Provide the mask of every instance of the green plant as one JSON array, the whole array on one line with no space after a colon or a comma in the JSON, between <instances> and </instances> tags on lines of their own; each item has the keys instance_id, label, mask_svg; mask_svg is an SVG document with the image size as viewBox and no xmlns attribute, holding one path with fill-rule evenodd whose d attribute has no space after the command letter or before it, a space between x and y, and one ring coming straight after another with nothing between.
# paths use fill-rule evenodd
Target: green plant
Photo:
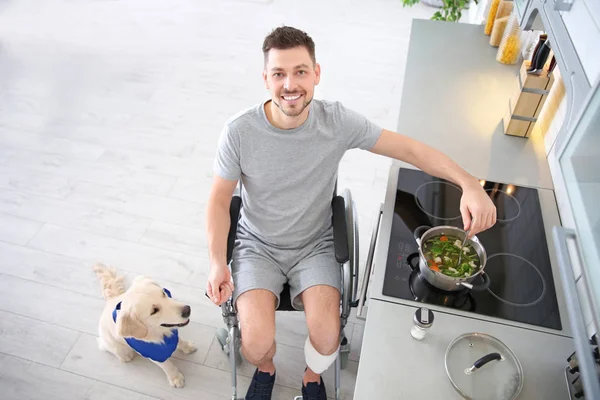
<instances>
[{"instance_id":1,"label":"green plant","mask_svg":"<svg viewBox=\"0 0 600 400\"><path fill-rule=\"evenodd\" d=\"M441 0L443 4L439 11L435 12L431 18L433 20L440 20L447 21L458 22L462 16L462 10L466 9L471 0ZM402 0L404 6L412 6L420 2L420 0ZM479 0L472 0L476 5Z\"/></svg>"}]
</instances>

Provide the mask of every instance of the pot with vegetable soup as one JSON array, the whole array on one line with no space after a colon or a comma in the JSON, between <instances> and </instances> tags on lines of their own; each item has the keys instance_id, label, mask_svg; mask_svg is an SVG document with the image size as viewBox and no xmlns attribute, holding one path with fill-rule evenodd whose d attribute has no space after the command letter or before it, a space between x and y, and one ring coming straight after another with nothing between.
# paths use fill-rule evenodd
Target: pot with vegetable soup
<instances>
[{"instance_id":1,"label":"pot with vegetable soup","mask_svg":"<svg viewBox=\"0 0 600 400\"><path fill-rule=\"evenodd\" d=\"M414 230L414 237L418 244L420 257L419 268L423 277L434 286L442 290L449 291L461 290L465 287L477 291L486 290L490 284L490 277L483 272L487 260L487 256L484 248L476 236L466 240L461 249L466 232L459 228L451 226L439 226L433 227L421 226ZM479 275L482 279L482 283L472 283Z\"/></svg>"}]
</instances>

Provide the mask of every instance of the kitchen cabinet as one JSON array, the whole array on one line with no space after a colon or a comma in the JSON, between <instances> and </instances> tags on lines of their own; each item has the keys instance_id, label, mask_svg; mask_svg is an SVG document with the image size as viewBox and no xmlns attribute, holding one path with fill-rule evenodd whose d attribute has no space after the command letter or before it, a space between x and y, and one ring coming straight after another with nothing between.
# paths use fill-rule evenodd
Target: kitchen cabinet
<instances>
[{"instance_id":1,"label":"kitchen cabinet","mask_svg":"<svg viewBox=\"0 0 600 400\"><path fill-rule=\"evenodd\" d=\"M552 125L560 127L555 137L549 142L548 161L562 224L553 228L553 238L557 252L561 280L563 285L576 352L580 359L580 369L585 386L586 398L600 398L600 389L594 364L589 351L589 339L600 328L600 268L597 264L600 242L597 237L600 232L600 212L596 205L600 189L600 95L598 87L600 72L600 56L594 45L600 38L600 3L595 0L530 0L522 18L522 26L526 29L531 28L534 20L542 23L544 29L548 34L565 87L566 95L563 100L561 113L557 113Z\"/></svg>"},{"instance_id":2,"label":"kitchen cabinet","mask_svg":"<svg viewBox=\"0 0 600 400\"><path fill-rule=\"evenodd\" d=\"M574 0L569 10L559 11L558 16L559 14L569 34L570 41L572 41L585 73L589 82L592 83L596 82L600 76L600 53L597 46L600 42L600 1L596 0Z\"/></svg>"},{"instance_id":3,"label":"kitchen cabinet","mask_svg":"<svg viewBox=\"0 0 600 400\"><path fill-rule=\"evenodd\" d=\"M582 261L582 270L588 282L592 296L590 300L596 311L600 311L600 267L598 263L600 256L600 207L598 207L598 199L600 195L600 90L597 84L595 89L592 93L571 136L558 160L563 172L563 178L571 204ZM600 314L594 312L596 327L600 326Z\"/></svg>"},{"instance_id":4,"label":"kitchen cabinet","mask_svg":"<svg viewBox=\"0 0 600 400\"><path fill-rule=\"evenodd\" d=\"M554 239L556 243L573 333L583 379L586 398L600 398L600 386L597 379L596 368L589 350L588 338L600 328L600 268L597 261L600 255L600 210L597 205L600 192L600 82L597 82L577 118L573 128L569 133L567 142L557 155L557 163L560 170L560 176L567 198L563 205L563 209L568 208L571 219L569 227L554 227ZM574 263L581 264L575 268Z\"/></svg>"}]
</instances>

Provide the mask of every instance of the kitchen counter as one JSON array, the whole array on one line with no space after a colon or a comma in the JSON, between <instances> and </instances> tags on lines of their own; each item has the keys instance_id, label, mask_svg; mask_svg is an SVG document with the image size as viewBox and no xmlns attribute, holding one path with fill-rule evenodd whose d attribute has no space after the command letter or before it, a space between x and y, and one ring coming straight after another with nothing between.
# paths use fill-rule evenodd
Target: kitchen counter
<instances>
[{"instance_id":1,"label":"kitchen counter","mask_svg":"<svg viewBox=\"0 0 600 400\"><path fill-rule=\"evenodd\" d=\"M417 307L399 305L375 300L369 307L365 329L354 398L358 400L375 399L385 400L402 399L440 399L449 400L462 398L452 386L445 370L445 353L448 346L455 338L466 332L481 332L490 334L500 340L516 354L524 370L524 385L519 399L531 400L538 399L568 399L567 389L564 374L567 357L573 352L571 339L553 335L545 335L542 340L539 333L509 326L497 325L491 328L489 323L470 318L458 317L439 312L434 312L434 322L424 340L418 341L411 336L412 318Z\"/></svg>"},{"instance_id":2,"label":"kitchen counter","mask_svg":"<svg viewBox=\"0 0 600 400\"><path fill-rule=\"evenodd\" d=\"M538 192L562 327L558 331L449 308L382 295L399 168L416 168L399 161L392 163L369 285L367 317L355 390L355 399L397 399L401 398L430 399L459 399L446 374L444 363L445 352L450 342L463 333L482 332L498 338L514 351L522 364L525 377L520 399L568 399L565 377L566 358L575 351L551 233L552 227L560 223L542 138L524 139L505 135L502 131L502 117L515 83L518 66L506 66L495 61L496 49L490 47L481 26L420 20L414 20L412 28L398 132L422 141L444 152L479 179L537 188ZM426 340L418 342L409 335L414 312L420 305L432 309L435 315L434 325Z\"/></svg>"},{"instance_id":3,"label":"kitchen counter","mask_svg":"<svg viewBox=\"0 0 600 400\"><path fill-rule=\"evenodd\" d=\"M397 131L421 141L443 152L456 161L472 175L494 181L551 189L553 184L545 153L543 137L537 134L527 139L504 135L502 119L508 108L508 100L516 89L518 65L511 66L500 64L496 59L497 48L489 46L489 36L483 35L483 26L425 20L413 20Z\"/></svg>"}]
</instances>

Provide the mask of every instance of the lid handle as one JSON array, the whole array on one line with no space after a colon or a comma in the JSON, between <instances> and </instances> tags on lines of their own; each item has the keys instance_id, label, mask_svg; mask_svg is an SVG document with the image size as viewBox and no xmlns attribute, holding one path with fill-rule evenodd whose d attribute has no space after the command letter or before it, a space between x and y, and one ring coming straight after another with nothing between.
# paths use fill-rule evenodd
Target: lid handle
<instances>
[{"instance_id":1,"label":"lid handle","mask_svg":"<svg viewBox=\"0 0 600 400\"><path fill-rule=\"evenodd\" d=\"M486 364L494 360L498 360L502 362L503 358L500 354L496 352L497 353L491 353L484 356L479 359L469 368L465 369L465 374L470 375L480 368L484 366Z\"/></svg>"}]
</instances>

